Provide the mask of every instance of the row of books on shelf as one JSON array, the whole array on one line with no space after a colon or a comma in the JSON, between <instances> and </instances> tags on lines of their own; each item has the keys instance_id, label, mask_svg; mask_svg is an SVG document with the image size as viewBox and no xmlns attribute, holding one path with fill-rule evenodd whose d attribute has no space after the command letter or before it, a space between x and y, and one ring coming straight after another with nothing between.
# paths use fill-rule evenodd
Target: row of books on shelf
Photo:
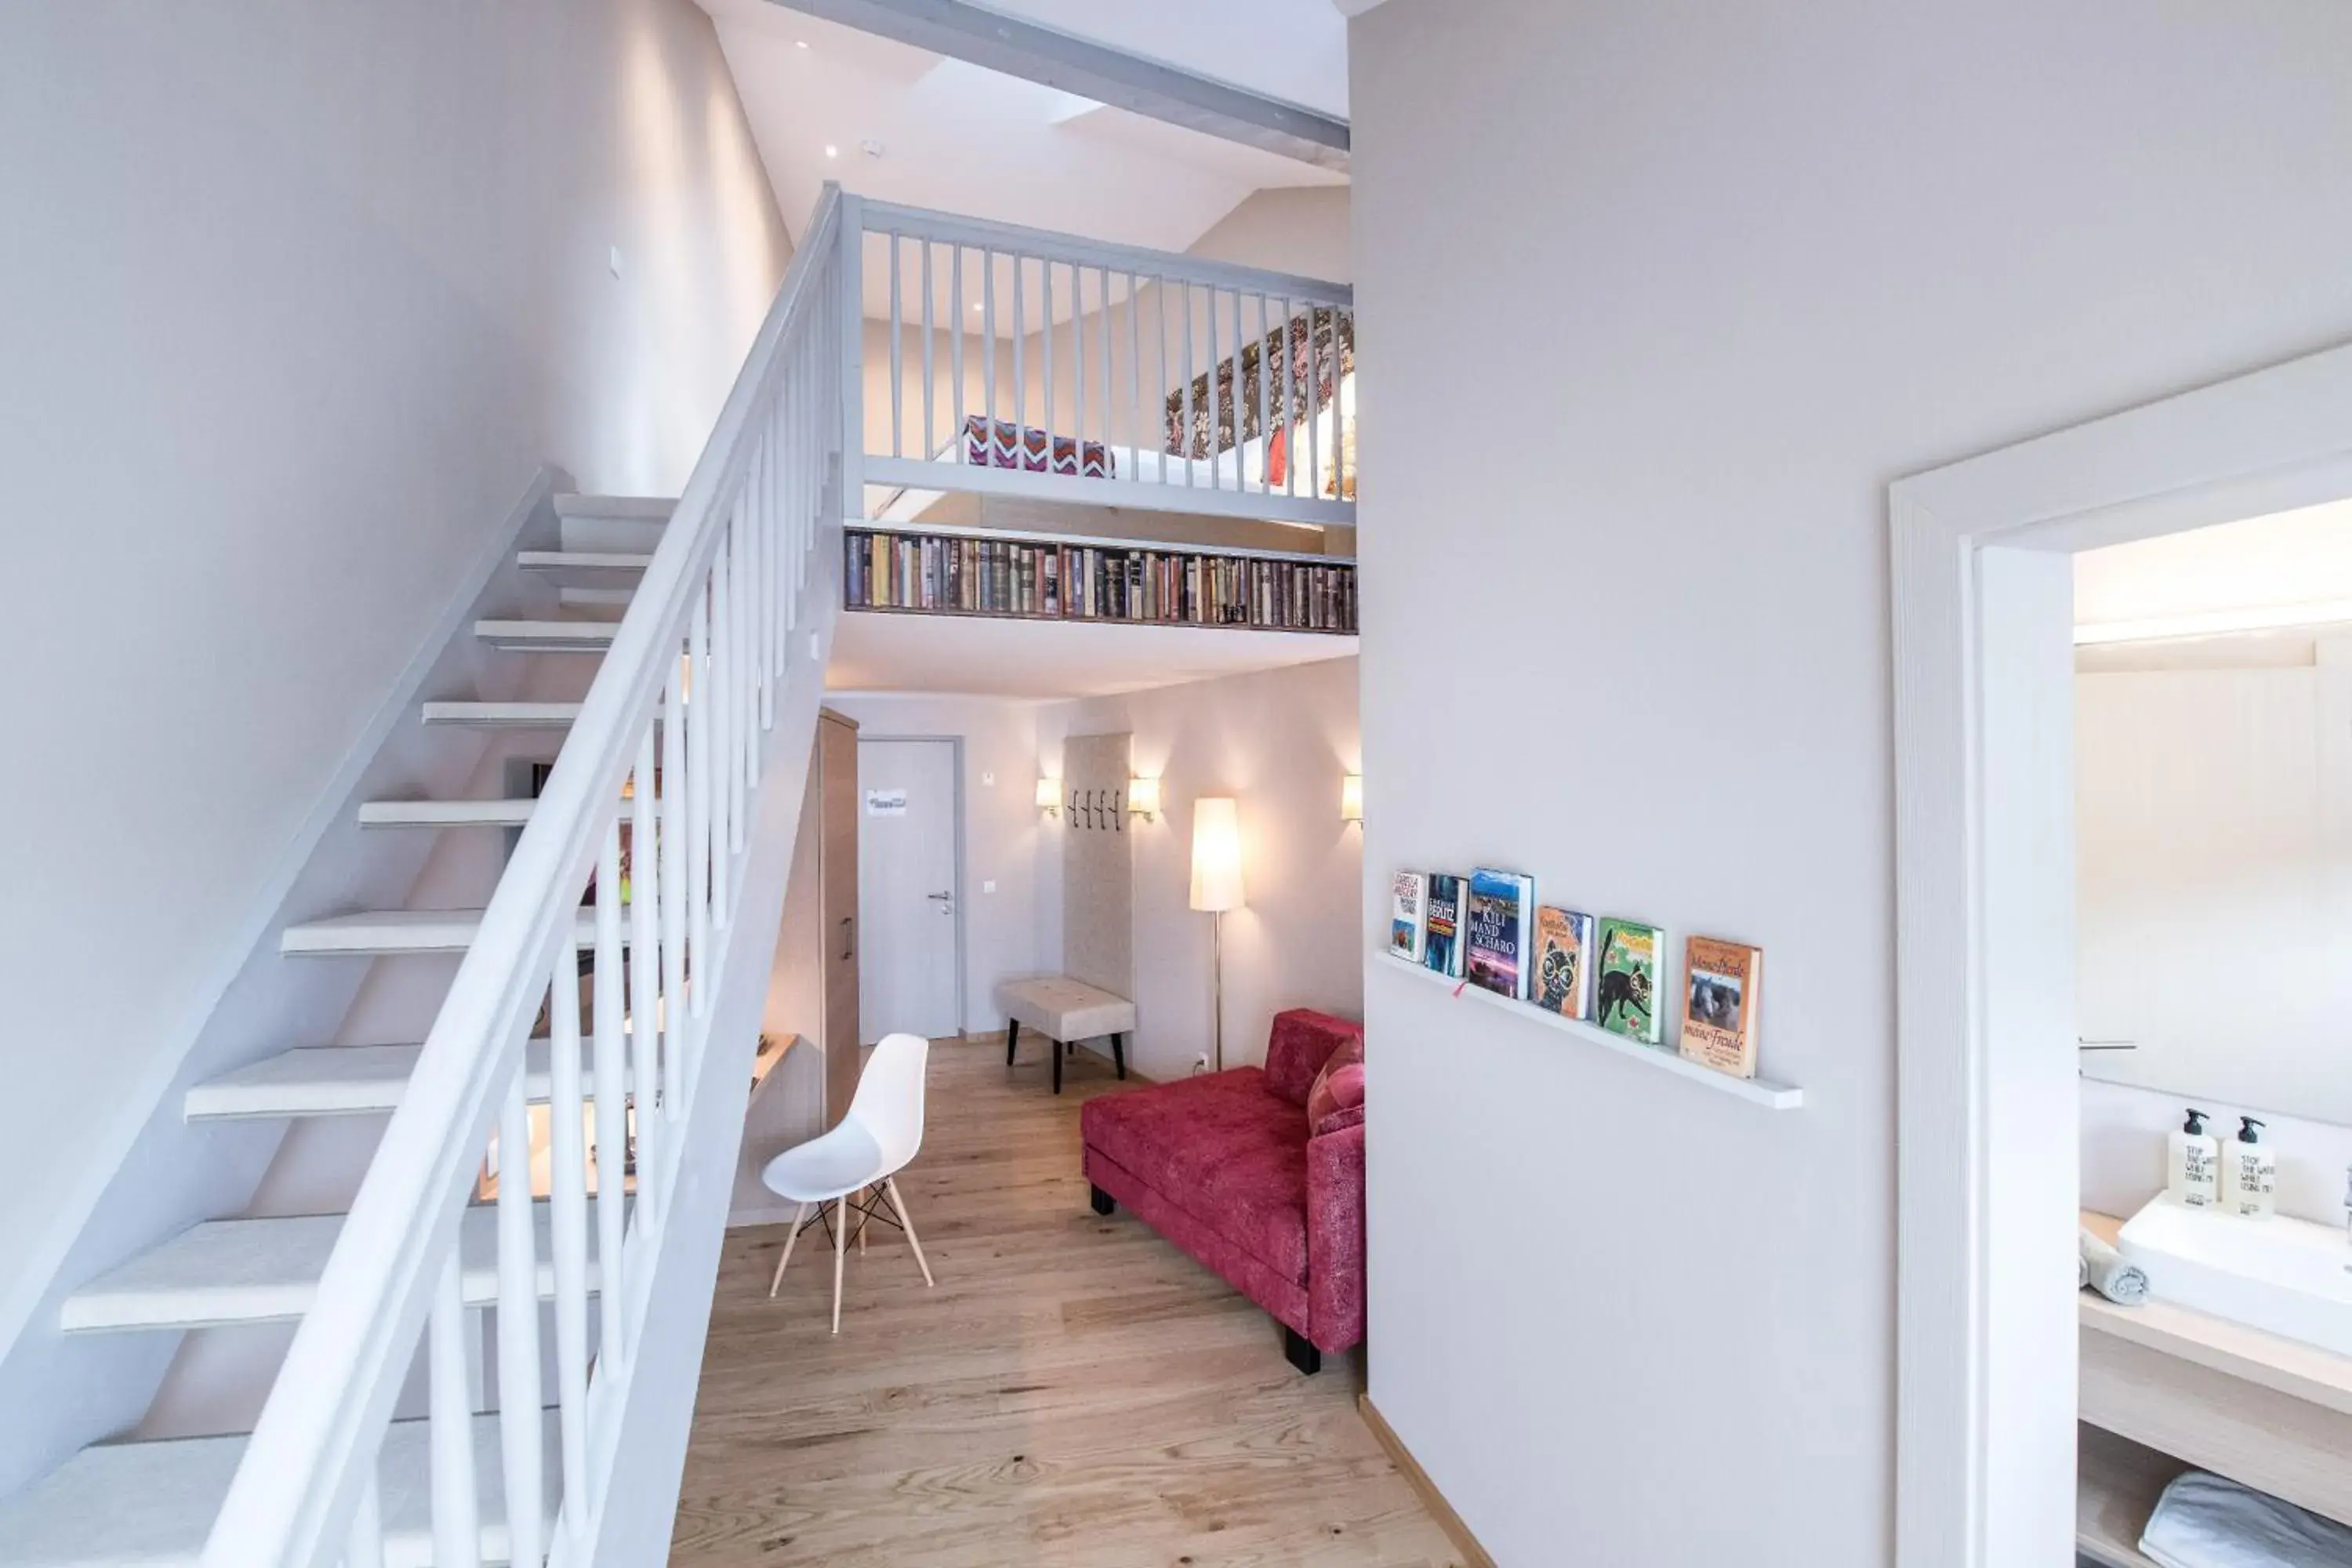
<instances>
[{"instance_id":1,"label":"row of books on shelf","mask_svg":"<svg viewBox=\"0 0 2352 1568\"><path fill-rule=\"evenodd\" d=\"M1356 577L1353 564L1198 552L852 530L845 536L845 607L1353 633L1357 628Z\"/></svg>"},{"instance_id":2,"label":"row of books on shelf","mask_svg":"<svg viewBox=\"0 0 2352 1568\"><path fill-rule=\"evenodd\" d=\"M1394 875L1391 951L1395 956L1570 1019L1586 1021L1643 1045L1662 1047L1669 976L1665 931L1643 921L1589 914L1538 903L1532 877L1483 868L1467 876L1401 870ZM1762 953L1758 947L1706 936L1690 936L1685 944L1678 1051L1684 1058L1740 1079L1755 1077L1759 1039Z\"/></svg>"}]
</instances>

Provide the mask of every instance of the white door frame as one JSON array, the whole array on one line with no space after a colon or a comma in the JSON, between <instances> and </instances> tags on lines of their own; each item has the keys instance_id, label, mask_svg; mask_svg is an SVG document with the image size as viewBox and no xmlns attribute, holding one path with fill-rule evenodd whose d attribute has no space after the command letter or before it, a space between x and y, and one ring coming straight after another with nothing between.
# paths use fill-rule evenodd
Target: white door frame
<instances>
[{"instance_id":1,"label":"white door frame","mask_svg":"<svg viewBox=\"0 0 2352 1568\"><path fill-rule=\"evenodd\" d=\"M954 1018L959 1037L969 1035L968 1002L966 983L968 901L966 898L966 831L964 747L963 737L949 734L877 732L868 724L858 732L858 742L947 743L951 749L952 787L951 809L954 910L955 997Z\"/></svg>"},{"instance_id":2,"label":"white door frame","mask_svg":"<svg viewBox=\"0 0 2352 1568\"><path fill-rule=\"evenodd\" d=\"M2073 1251L2079 1152L2079 1094L2074 1038L2071 570L2074 552L2352 496L2352 346L2333 349L1902 480L1890 488L1897 874L1897 1568L2053 1568L2073 1562L2077 1323Z\"/></svg>"}]
</instances>

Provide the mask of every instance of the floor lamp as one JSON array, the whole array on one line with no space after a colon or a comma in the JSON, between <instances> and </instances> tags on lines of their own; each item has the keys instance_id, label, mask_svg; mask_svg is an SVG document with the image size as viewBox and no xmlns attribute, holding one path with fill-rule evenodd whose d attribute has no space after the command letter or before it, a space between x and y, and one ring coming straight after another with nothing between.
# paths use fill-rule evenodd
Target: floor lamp
<instances>
[{"instance_id":1,"label":"floor lamp","mask_svg":"<svg viewBox=\"0 0 2352 1568\"><path fill-rule=\"evenodd\" d=\"M1232 797L1202 797L1196 800L1193 829L1190 908L1213 913L1213 1070L1223 1071L1222 921L1224 911L1242 907L1244 900L1236 802Z\"/></svg>"}]
</instances>

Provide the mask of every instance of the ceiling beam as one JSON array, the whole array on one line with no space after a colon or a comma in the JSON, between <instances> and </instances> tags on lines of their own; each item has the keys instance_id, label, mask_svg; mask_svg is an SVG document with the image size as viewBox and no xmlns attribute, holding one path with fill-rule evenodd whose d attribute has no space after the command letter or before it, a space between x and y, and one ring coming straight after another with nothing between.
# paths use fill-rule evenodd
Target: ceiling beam
<instances>
[{"instance_id":1,"label":"ceiling beam","mask_svg":"<svg viewBox=\"0 0 2352 1568\"><path fill-rule=\"evenodd\" d=\"M1002 15L964 0L770 0L778 5L1182 127L1343 173L1349 168L1350 139L1348 121L1256 94L1038 25Z\"/></svg>"}]
</instances>

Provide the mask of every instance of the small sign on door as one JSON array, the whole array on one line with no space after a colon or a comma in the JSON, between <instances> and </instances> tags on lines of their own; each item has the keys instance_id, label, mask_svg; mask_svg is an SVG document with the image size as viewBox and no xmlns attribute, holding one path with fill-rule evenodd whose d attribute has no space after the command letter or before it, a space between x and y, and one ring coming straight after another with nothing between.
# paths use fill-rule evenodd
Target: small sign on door
<instances>
[{"instance_id":1,"label":"small sign on door","mask_svg":"<svg viewBox=\"0 0 2352 1568\"><path fill-rule=\"evenodd\" d=\"M866 814L868 817L902 816L907 814L907 792L903 789L883 790L870 789L865 792Z\"/></svg>"}]
</instances>

